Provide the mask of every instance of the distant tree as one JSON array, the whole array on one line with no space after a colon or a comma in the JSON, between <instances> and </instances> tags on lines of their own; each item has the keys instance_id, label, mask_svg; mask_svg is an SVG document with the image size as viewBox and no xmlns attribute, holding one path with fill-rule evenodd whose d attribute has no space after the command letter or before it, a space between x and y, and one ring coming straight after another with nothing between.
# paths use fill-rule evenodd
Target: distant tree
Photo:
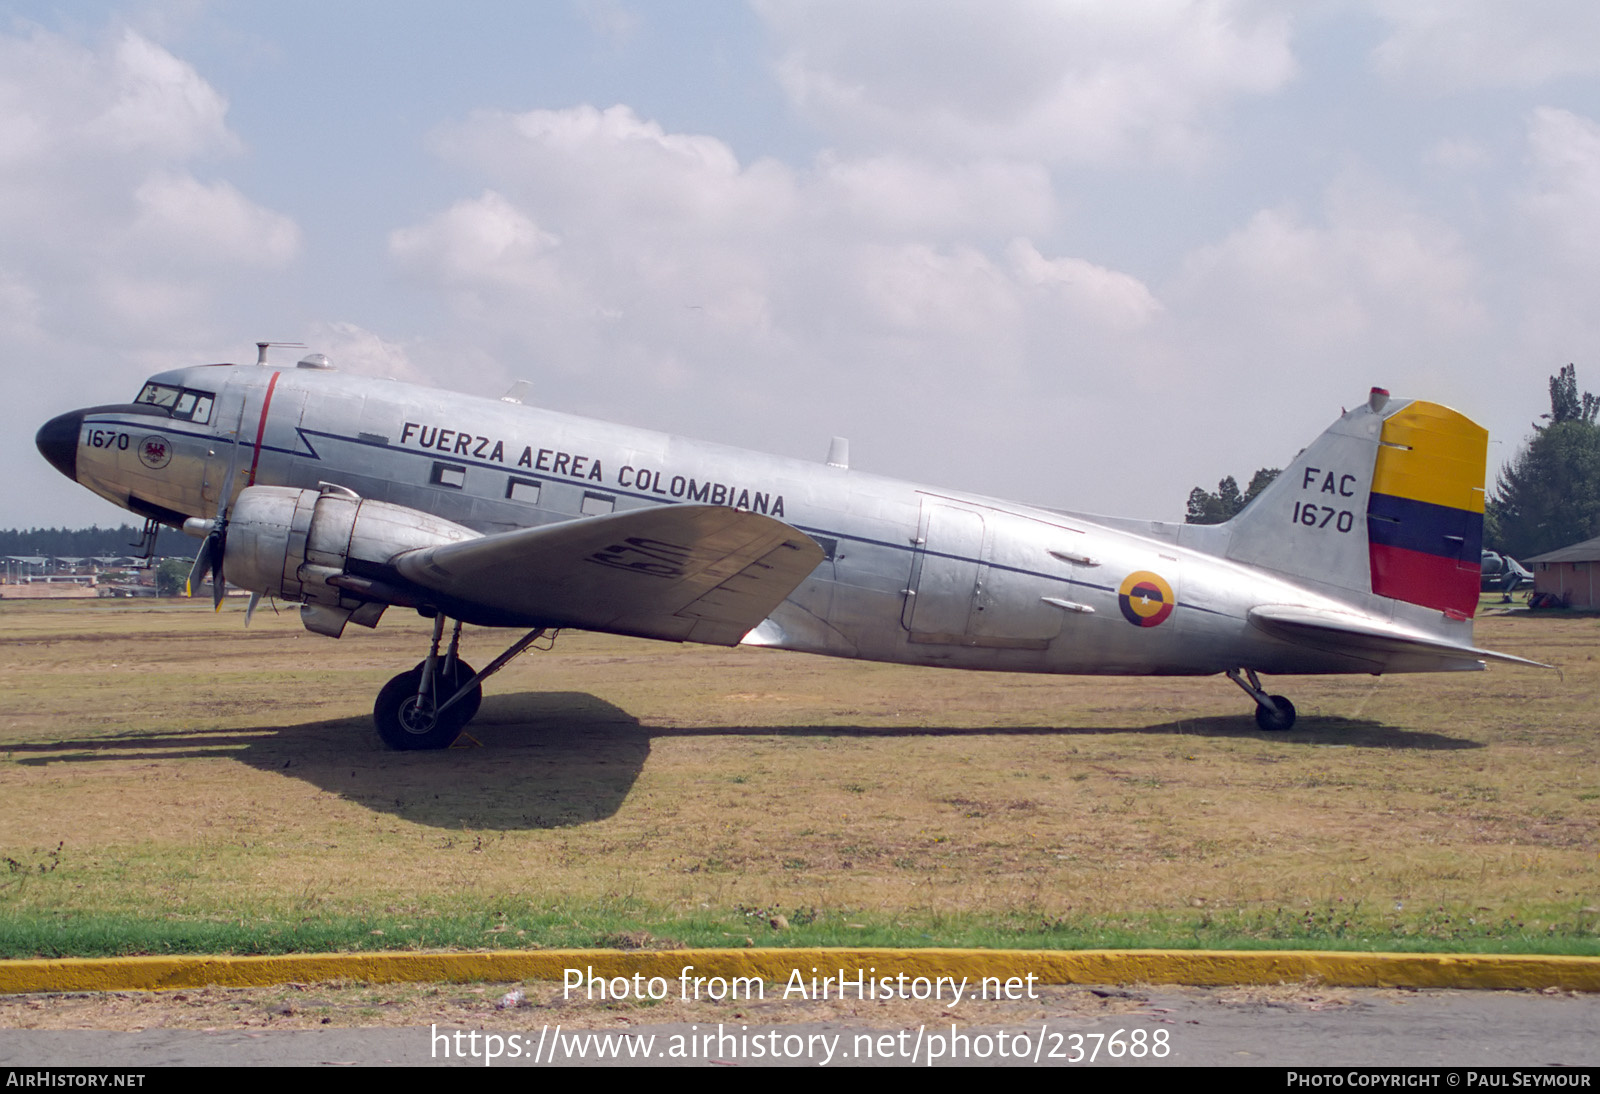
<instances>
[{"instance_id":1,"label":"distant tree","mask_svg":"<svg viewBox=\"0 0 1600 1094\"><path fill-rule=\"evenodd\" d=\"M1517 558L1526 558L1600 535L1600 426L1596 422L1600 399L1588 392L1579 393L1572 364L1550 378L1551 413L1542 417L1550 424L1538 426L1519 453L1500 472L1495 493L1486 508L1485 543Z\"/></svg>"},{"instance_id":2,"label":"distant tree","mask_svg":"<svg viewBox=\"0 0 1600 1094\"><path fill-rule=\"evenodd\" d=\"M167 597L183 595L189 574L192 568L192 560L170 557L162 560L157 569L156 581L158 595Z\"/></svg>"},{"instance_id":3,"label":"distant tree","mask_svg":"<svg viewBox=\"0 0 1600 1094\"><path fill-rule=\"evenodd\" d=\"M1261 468L1255 472L1245 492L1244 503L1247 504L1263 491L1266 487L1276 479L1281 472L1281 468Z\"/></svg>"},{"instance_id":4,"label":"distant tree","mask_svg":"<svg viewBox=\"0 0 1600 1094\"><path fill-rule=\"evenodd\" d=\"M1584 391L1580 399L1575 376L1575 366L1570 363L1549 379L1551 414L1541 416L1555 424L1572 421L1593 425L1600 410L1600 397Z\"/></svg>"},{"instance_id":5,"label":"distant tree","mask_svg":"<svg viewBox=\"0 0 1600 1094\"><path fill-rule=\"evenodd\" d=\"M1281 473L1277 468L1261 468L1254 473L1245 492L1241 495L1236 480L1230 475L1221 480L1215 493L1196 487L1189 495L1186 522L1193 524L1216 524L1225 522L1238 513Z\"/></svg>"},{"instance_id":6,"label":"distant tree","mask_svg":"<svg viewBox=\"0 0 1600 1094\"><path fill-rule=\"evenodd\" d=\"M1188 500L1186 522L1193 524L1213 524L1225 522L1243 506L1243 499L1235 479L1230 475L1221 480L1215 493L1208 492L1199 487L1193 488Z\"/></svg>"}]
</instances>

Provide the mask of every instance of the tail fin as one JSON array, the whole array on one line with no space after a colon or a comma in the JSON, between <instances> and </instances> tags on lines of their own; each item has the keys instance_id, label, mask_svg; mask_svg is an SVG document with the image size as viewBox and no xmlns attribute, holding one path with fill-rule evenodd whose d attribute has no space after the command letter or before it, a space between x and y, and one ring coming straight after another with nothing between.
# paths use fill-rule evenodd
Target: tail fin
<instances>
[{"instance_id":1,"label":"tail fin","mask_svg":"<svg viewBox=\"0 0 1600 1094\"><path fill-rule=\"evenodd\" d=\"M1347 413L1293 461L1283 473L1230 523L1226 557L1277 572L1332 593L1369 594L1439 611L1459 621L1472 617L1479 597L1487 432L1465 416L1440 405L1422 401L1389 401L1387 392L1374 388L1369 401Z\"/></svg>"}]
</instances>

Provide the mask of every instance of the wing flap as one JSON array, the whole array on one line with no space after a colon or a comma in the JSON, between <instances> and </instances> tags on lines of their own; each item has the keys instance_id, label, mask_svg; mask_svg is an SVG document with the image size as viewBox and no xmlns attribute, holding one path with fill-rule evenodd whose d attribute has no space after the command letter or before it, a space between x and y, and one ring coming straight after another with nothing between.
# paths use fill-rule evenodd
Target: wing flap
<instances>
[{"instance_id":1,"label":"wing flap","mask_svg":"<svg viewBox=\"0 0 1600 1094\"><path fill-rule=\"evenodd\" d=\"M485 605L551 626L574 627L663 639L733 645L769 615L823 560L823 550L807 536L775 518L726 507L693 504L659 507L586 518L405 552L391 562L407 580L449 597Z\"/></svg>"},{"instance_id":2,"label":"wing flap","mask_svg":"<svg viewBox=\"0 0 1600 1094\"><path fill-rule=\"evenodd\" d=\"M1467 669L1489 660L1542 668L1552 666L1516 656L1480 648L1459 645L1382 620L1332 610L1290 605L1263 605L1251 609L1248 616L1250 622L1260 629L1279 638L1320 649L1365 657L1376 655L1399 655L1428 658Z\"/></svg>"}]
</instances>

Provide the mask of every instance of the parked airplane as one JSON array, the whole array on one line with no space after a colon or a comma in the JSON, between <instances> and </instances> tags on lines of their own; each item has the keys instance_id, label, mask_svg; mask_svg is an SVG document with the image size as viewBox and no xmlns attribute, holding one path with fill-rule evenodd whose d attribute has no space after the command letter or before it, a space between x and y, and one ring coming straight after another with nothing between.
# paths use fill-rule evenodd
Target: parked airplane
<instances>
[{"instance_id":1,"label":"parked airplane","mask_svg":"<svg viewBox=\"0 0 1600 1094\"><path fill-rule=\"evenodd\" d=\"M210 576L219 602L224 581L299 604L308 630L337 638L350 621L371 628L391 604L435 620L427 657L380 690L373 715L384 742L397 749L447 748L478 709L482 682L547 632L567 627L677 641L765 646L845 657L980 670L1106 675L1225 675L1252 697L1261 729L1286 730L1295 722L1294 704L1262 687L1257 674L1387 673L1483 669L1485 660L1536 664L1471 645L1479 585L1486 431L1458 413L1430 402L1393 400L1382 389L1342 416L1236 518L1215 527L1098 517L922 486L849 470L842 440L823 464L783 458L492 400L337 373L316 353L292 369L268 367L264 346L256 366L202 365L154 375L131 402L63 413L37 431L38 449L61 473L150 521L203 537L192 581ZM461 623L527 630L481 673L460 658Z\"/></svg>"},{"instance_id":2,"label":"parked airplane","mask_svg":"<svg viewBox=\"0 0 1600 1094\"><path fill-rule=\"evenodd\" d=\"M1510 600L1510 594L1518 589L1531 588L1535 583L1534 576L1517 560L1509 555L1502 555L1496 552L1484 550L1481 555L1481 591L1486 592L1501 592L1506 600Z\"/></svg>"}]
</instances>

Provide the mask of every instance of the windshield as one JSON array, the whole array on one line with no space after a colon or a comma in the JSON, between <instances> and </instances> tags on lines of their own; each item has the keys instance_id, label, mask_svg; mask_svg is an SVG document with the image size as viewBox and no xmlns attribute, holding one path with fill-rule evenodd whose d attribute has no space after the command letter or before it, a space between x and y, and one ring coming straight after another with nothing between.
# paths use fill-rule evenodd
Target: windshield
<instances>
[{"instance_id":1,"label":"windshield","mask_svg":"<svg viewBox=\"0 0 1600 1094\"><path fill-rule=\"evenodd\" d=\"M203 424L209 421L215 394L181 387L151 382L145 384L135 401L136 404L150 405L165 408L172 417Z\"/></svg>"}]
</instances>

